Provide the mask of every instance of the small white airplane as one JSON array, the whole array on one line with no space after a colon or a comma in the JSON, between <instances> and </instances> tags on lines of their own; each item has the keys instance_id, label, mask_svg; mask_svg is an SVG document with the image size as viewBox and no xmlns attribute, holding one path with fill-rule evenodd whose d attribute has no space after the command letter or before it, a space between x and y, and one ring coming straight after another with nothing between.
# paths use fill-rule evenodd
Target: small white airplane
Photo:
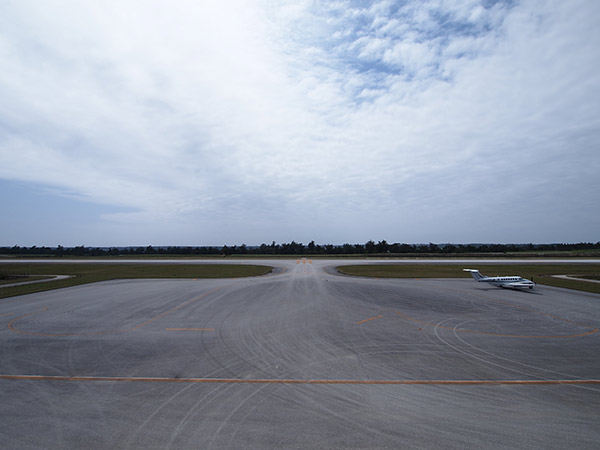
<instances>
[{"instance_id":1,"label":"small white airplane","mask_svg":"<svg viewBox=\"0 0 600 450\"><path fill-rule=\"evenodd\" d=\"M490 277L482 275L477 269L462 269L467 272L470 272L472 276L476 281L481 282L486 282L499 287L506 288L510 288L517 289L526 288L533 289L535 285L533 281L523 278L519 276L506 276Z\"/></svg>"}]
</instances>

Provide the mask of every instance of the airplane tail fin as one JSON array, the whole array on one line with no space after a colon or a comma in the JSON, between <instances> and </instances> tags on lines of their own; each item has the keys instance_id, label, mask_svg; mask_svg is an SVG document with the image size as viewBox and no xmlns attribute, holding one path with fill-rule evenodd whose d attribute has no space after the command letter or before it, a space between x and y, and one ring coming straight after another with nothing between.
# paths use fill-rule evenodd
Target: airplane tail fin
<instances>
[{"instance_id":1,"label":"airplane tail fin","mask_svg":"<svg viewBox=\"0 0 600 450\"><path fill-rule=\"evenodd\" d=\"M477 281L485 277L476 269L463 269L463 271L470 272L473 278Z\"/></svg>"}]
</instances>

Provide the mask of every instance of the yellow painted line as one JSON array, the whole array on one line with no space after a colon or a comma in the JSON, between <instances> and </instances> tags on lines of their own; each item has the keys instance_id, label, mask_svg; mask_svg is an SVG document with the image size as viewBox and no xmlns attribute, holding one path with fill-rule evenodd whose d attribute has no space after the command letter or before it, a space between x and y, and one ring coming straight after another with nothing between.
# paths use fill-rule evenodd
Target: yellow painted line
<instances>
[{"instance_id":1,"label":"yellow painted line","mask_svg":"<svg viewBox=\"0 0 600 450\"><path fill-rule=\"evenodd\" d=\"M300 259L298 259L296 263L296 264L300 264Z\"/></svg>"},{"instance_id":2,"label":"yellow painted line","mask_svg":"<svg viewBox=\"0 0 600 450\"><path fill-rule=\"evenodd\" d=\"M366 319L357 322L355 323L360 324L373 320L383 317L383 315L379 315L374 317Z\"/></svg>"},{"instance_id":3,"label":"yellow painted line","mask_svg":"<svg viewBox=\"0 0 600 450\"><path fill-rule=\"evenodd\" d=\"M43 307L42 309L37 311L19 316L15 318L11 321L9 322L8 327L11 331L16 332L21 334L36 335L44 335L46 334L42 334L29 332L19 330L13 327L14 323L21 319L47 311L47 307Z\"/></svg>"},{"instance_id":4,"label":"yellow painted line","mask_svg":"<svg viewBox=\"0 0 600 450\"><path fill-rule=\"evenodd\" d=\"M178 378L156 377L119 377L69 376L33 375L0 375L0 380L47 381L105 382L151 382L174 383L210 383L233 384L314 384L321 385L342 384L365 385L567 385L600 384L600 379L560 379L554 380L550 379L532 380L363 380L341 379L249 379L227 378Z\"/></svg>"},{"instance_id":5,"label":"yellow painted line","mask_svg":"<svg viewBox=\"0 0 600 450\"><path fill-rule=\"evenodd\" d=\"M487 332L482 331L459 328L443 326L419 320L396 311L397 314L406 319L414 322L438 328L461 332L478 334L501 337L529 339L547 339L568 338L581 337L593 334L600 330L597 328L585 333L566 335L524 335L506 334Z\"/></svg>"},{"instance_id":6,"label":"yellow painted line","mask_svg":"<svg viewBox=\"0 0 600 450\"><path fill-rule=\"evenodd\" d=\"M312 264L312 261L310 259L308 260L309 264Z\"/></svg>"},{"instance_id":7,"label":"yellow painted line","mask_svg":"<svg viewBox=\"0 0 600 450\"><path fill-rule=\"evenodd\" d=\"M215 331L215 329L209 328L165 328L165 330L170 331Z\"/></svg>"}]
</instances>

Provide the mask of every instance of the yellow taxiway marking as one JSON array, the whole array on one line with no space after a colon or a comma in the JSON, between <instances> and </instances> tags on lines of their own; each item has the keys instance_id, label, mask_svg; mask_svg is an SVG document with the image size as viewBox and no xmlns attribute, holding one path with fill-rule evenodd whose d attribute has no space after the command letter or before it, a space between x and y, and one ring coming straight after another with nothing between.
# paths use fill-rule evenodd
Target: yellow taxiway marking
<instances>
[{"instance_id":1,"label":"yellow taxiway marking","mask_svg":"<svg viewBox=\"0 0 600 450\"><path fill-rule=\"evenodd\" d=\"M215 331L215 329L209 328L165 328L165 330L170 331Z\"/></svg>"},{"instance_id":2,"label":"yellow taxiway marking","mask_svg":"<svg viewBox=\"0 0 600 450\"><path fill-rule=\"evenodd\" d=\"M227 378L183 378L149 377L68 376L35 375L0 375L0 380L50 381L102 382L152 382L175 383L211 383L234 384L318 384L322 385L341 384L368 385L562 385L600 384L600 379L577 379L503 380L363 380L341 379L249 379Z\"/></svg>"},{"instance_id":3,"label":"yellow taxiway marking","mask_svg":"<svg viewBox=\"0 0 600 450\"><path fill-rule=\"evenodd\" d=\"M383 315L379 315L374 317L366 319L357 322L355 323L360 324L373 320L383 317Z\"/></svg>"}]
</instances>

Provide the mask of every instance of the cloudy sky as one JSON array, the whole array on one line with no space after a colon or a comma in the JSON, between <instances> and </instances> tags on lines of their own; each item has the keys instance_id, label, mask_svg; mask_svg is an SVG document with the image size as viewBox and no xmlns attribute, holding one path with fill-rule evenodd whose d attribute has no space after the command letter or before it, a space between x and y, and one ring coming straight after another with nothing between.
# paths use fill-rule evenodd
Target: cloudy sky
<instances>
[{"instance_id":1,"label":"cloudy sky","mask_svg":"<svg viewBox=\"0 0 600 450\"><path fill-rule=\"evenodd\" d=\"M8 0L0 3L0 245L213 245L272 242L356 243L384 239L390 242L575 242L600 240L600 2L593 0L412 0L392 1L247 0L159 1Z\"/></svg>"}]
</instances>

